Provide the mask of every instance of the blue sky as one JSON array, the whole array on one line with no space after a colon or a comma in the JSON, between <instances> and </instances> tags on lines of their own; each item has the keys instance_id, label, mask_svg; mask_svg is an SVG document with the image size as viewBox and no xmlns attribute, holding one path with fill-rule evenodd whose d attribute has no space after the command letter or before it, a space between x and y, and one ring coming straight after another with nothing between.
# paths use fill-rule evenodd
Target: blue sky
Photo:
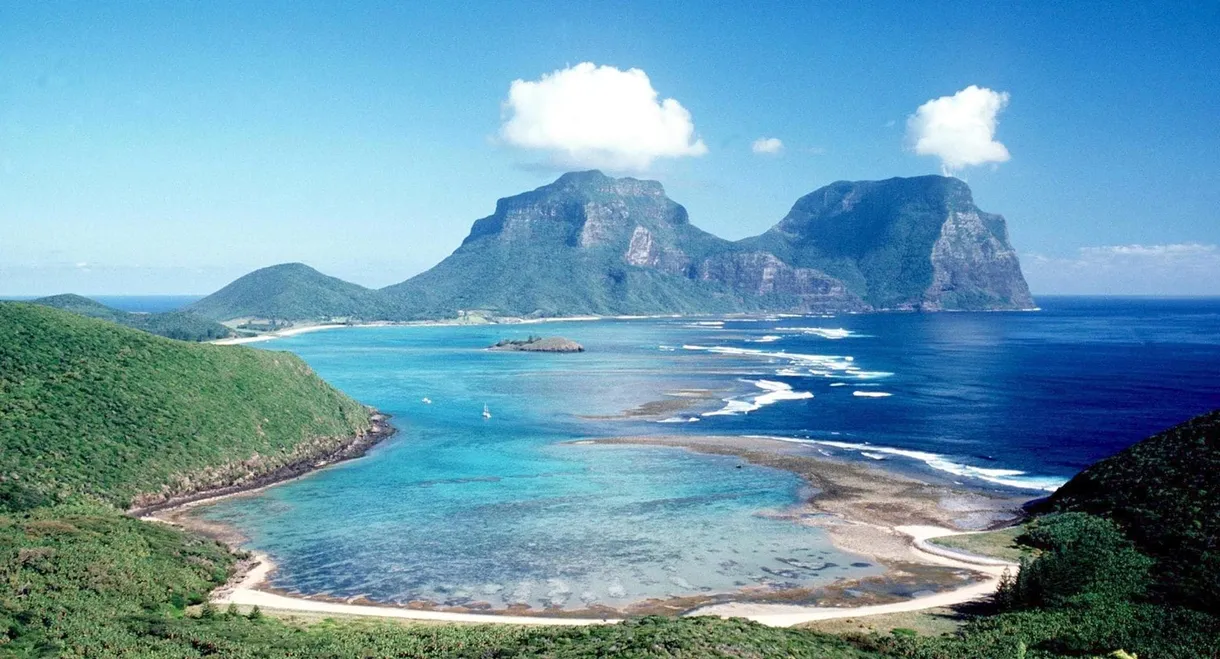
<instances>
[{"instance_id":1,"label":"blue sky","mask_svg":"<svg viewBox=\"0 0 1220 659\"><path fill-rule=\"evenodd\" d=\"M530 82L583 63L643 71L652 89L687 112L694 134L672 154L613 165L660 181L700 227L732 239L760 233L779 220L798 197L832 181L940 173L943 160L915 152L907 121L925 103L975 86L1006 96L993 137L1011 157L954 170L971 185L980 208L1005 215L1034 293L1220 294L1220 84L1220 3L855 3L748 7L734 3L411 3L88 3L0 4L0 295L207 293L254 267L303 260L328 273L375 287L397 282L430 266L456 248L474 220L492 212L496 199L546 184L566 166L587 163L511 136L504 127L521 108L507 105L513 80ZM782 141L778 154L754 154L752 144L763 137Z\"/></svg>"}]
</instances>

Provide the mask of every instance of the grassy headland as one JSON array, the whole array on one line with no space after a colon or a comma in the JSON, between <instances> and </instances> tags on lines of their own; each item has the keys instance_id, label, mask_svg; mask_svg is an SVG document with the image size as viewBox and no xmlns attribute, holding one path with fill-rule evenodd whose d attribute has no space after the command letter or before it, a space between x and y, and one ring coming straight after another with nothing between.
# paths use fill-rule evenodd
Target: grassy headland
<instances>
[{"instance_id":1,"label":"grassy headland","mask_svg":"<svg viewBox=\"0 0 1220 659\"><path fill-rule=\"evenodd\" d=\"M254 478L293 464L325 456L371 428L368 410L320 380L299 357L285 353L177 342L66 312L29 304L0 302L0 490L6 498L27 497L48 501L91 500L124 508Z\"/></svg>"},{"instance_id":2,"label":"grassy headland","mask_svg":"<svg viewBox=\"0 0 1220 659\"><path fill-rule=\"evenodd\" d=\"M152 313L132 313L112 308L88 298L72 294L63 294L32 300L34 304L61 309L84 316L106 320L161 336L186 341L209 341L234 336L234 331L219 323L189 312L175 311Z\"/></svg>"}]
</instances>

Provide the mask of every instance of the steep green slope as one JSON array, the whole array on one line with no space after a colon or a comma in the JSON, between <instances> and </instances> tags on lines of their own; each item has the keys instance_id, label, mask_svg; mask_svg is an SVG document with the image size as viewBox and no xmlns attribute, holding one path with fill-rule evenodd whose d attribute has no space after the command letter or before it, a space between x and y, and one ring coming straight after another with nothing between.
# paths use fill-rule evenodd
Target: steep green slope
<instances>
[{"instance_id":1,"label":"steep green slope","mask_svg":"<svg viewBox=\"0 0 1220 659\"><path fill-rule=\"evenodd\" d=\"M289 263L262 268L243 276L216 292L188 306L186 310L214 320L225 321L242 318L296 321L319 321L336 319L377 320L395 319L401 316L394 301L376 291L323 274L305 264Z\"/></svg>"},{"instance_id":2,"label":"steep green slope","mask_svg":"<svg viewBox=\"0 0 1220 659\"><path fill-rule=\"evenodd\" d=\"M323 382L297 356L230 346L194 345L170 340L60 310L24 303L0 303L0 493L48 496L57 499L83 497L122 506L209 486L221 485L326 452L370 426L366 409Z\"/></svg>"},{"instance_id":3,"label":"steep green slope","mask_svg":"<svg viewBox=\"0 0 1220 659\"><path fill-rule=\"evenodd\" d=\"M156 313L131 313L112 308L85 297L72 294L63 294L32 300L34 304L57 308L88 317L98 318L166 337L189 341L205 341L233 336L233 331L218 323L189 312L176 311Z\"/></svg>"},{"instance_id":4,"label":"steep green slope","mask_svg":"<svg viewBox=\"0 0 1220 659\"><path fill-rule=\"evenodd\" d=\"M1220 409L1179 425L1143 441L1084 470L1052 495L1047 505L1054 510L1089 512L1115 521L1141 550L1156 559L1160 590L1165 597L1183 600L1203 610L1220 611Z\"/></svg>"},{"instance_id":5,"label":"steep green slope","mask_svg":"<svg viewBox=\"0 0 1220 659\"><path fill-rule=\"evenodd\" d=\"M1001 216L985 213L975 207L969 187L959 179L939 175L878 181L835 182L799 199L781 222L763 235L738 242L741 248L769 252L793 266L818 269L846 283L850 289L876 308L957 309L1026 308L1034 306Z\"/></svg>"}]
</instances>

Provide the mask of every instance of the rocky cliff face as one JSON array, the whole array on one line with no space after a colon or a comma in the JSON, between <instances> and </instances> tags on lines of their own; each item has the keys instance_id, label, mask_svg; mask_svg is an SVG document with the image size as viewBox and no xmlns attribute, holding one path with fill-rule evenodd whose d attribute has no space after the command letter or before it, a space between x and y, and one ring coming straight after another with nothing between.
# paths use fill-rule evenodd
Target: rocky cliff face
<instances>
[{"instance_id":1,"label":"rocky cliff face","mask_svg":"<svg viewBox=\"0 0 1220 659\"><path fill-rule=\"evenodd\" d=\"M952 210L941 228L941 233L932 248L931 261L933 268L932 282L924 293L920 308L926 311L949 309L1026 309L1034 307L1034 302L1021 272L1017 255L1008 241L1006 224L1002 216L984 213L974 210Z\"/></svg>"},{"instance_id":2,"label":"rocky cliff face","mask_svg":"<svg viewBox=\"0 0 1220 659\"><path fill-rule=\"evenodd\" d=\"M740 242L743 248L770 252L794 267L816 269L837 280L875 309L940 310L1022 309L1034 305L1008 237L1004 218L978 210L967 185L961 180L937 175L881 181L837 182L799 199L786 217L764 235Z\"/></svg>"},{"instance_id":3,"label":"rocky cliff face","mask_svg":"<svg viewBox=\"0 0 1220 659\"><path fill-rule=\"evenodd\" d=\"M976 209L964 182L935 176L874 182L838 182L801 198L779 224L761 236L733 244L692 226L685 208L668 198L659 182L611 177L592 171L565 174L549 186L497 201L495 213L477 221L460 248L433 269L401 284L382 290L418 317L452 316L459 310L482 309L505 315L685 313L764 310L801 312L888 309L924 310L1022 308L1033 306L1001 217Z\"/></svg>"},{"instance_id":4,"label":"rocky cliff face","mask_svg":"<svg viewBox=\"0 0 1220 659\"><path fill-rule=\"evenodd\" d=\"M747 303L718 281L696 277L699 265L708 255L731 249L732 244L692 226L685 209L667 197L660 183L629 178L614 178L592 171L565 174L552 184L498 201L494 215L478 220L459 249L427 273L384 290L416 309L419 316L450 314L460 309L486 309L506 315L681 313L737 310Z\"/></svg>"},{"instance_id":5,"label":"rocky cliff face","mask_svg":"<svg viewBox=\"0 0 1220 659\"><path fill-rule=\"evenodd\" d=\"M748 298L757 298L761 307L766 309L797 312L832 311L867 311L870 307L860 297L849 290L843 282L817 269L792 267L771 253L762 251L732 251L714 255L702 260L697 271L699 279L720 283Z\"/></svg>"}]
</instances>

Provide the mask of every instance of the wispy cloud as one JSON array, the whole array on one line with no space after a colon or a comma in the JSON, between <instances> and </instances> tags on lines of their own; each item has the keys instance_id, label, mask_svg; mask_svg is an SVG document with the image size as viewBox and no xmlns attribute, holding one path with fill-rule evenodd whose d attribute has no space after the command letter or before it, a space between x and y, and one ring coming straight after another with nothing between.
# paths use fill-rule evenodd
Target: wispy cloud
<instances>
[{"instance_id":1,"label":"wispy cloud","mask_svg":"<svg viewBox=\"0 0 1220 659\"><path fill-rule=\"evenodd\" d=\"M784 144L780 139L772 137L761 137L752 142L751 149L753 153L761 155L779 155L784 150Z\"/></svg>"},{"instance_id":2,"label":"wispy cloud","mask_svg":"<svg viewBox=\"0 0 1220 659\"><path fill-rule=\"evenodd\" d=\"M639 69L625 70L586 62L544 75L532 81L518 79L511 83L507 100L503 104L506 119L501 127L500 137L506 143L520 148L547 152L554 164L565 167L588 167L634 171L646 170L656 159L700 156L708 153L705 143L697 137L690 112L673 98L660 99L647 74Z\"/></svg>"},{"instance_id":3,"label":"wispy cloud","mask_svg":"<svg viewBox=\"0 0 1220 659\"><path fill-rule=\"evenodd\" d=\"M1031 286L1036 292L1056 293L1173 295L1220 295L1220 245L1198 243L1176 243L1172 244L1134 244L1082 247L1074 255L1057 257L1038 254L1027 254L1022 257L1023 266Z\"/></svg>"},{"instance_id":4,"label":"wispy cloud","mask_svg":"<svg viewBox=\"0 0 1220 659\"><path fill-rule=\"evenodd\" d=\"M995 139L999 113L1007 106L1010 96L1006 93L972 85L951 96L945 96L930 100L923 104L907 119L907 139L916 154L940 157L943 171L948 175L968 166L1005 162L1011 157L1006 146Z\"/></svg>"}]
</instances>

